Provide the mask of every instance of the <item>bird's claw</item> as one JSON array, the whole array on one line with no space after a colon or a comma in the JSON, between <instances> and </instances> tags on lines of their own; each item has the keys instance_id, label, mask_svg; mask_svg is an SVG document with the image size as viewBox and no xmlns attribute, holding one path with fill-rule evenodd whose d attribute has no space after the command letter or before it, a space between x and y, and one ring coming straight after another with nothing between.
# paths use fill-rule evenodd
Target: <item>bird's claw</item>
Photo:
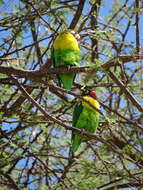
<instances>
[{"instance_id":1,"label":"bird's claw","mask_svg":"<svg viewBox=\"0 0 143 190\"><path fill-rule=\"evenodd\" d=\"M69 64L67 67L67 70L70 70L71 68L71 66Z\"/></svg>"},{"instance_id":2,"label":"bird's claw","mask_svg":"<svg viewBox=\"0 0 143 190\"><path fill-rule=\"evenodd\" d=\"M81 135L85 134L84 133L84 129L81 129L80 132Z\"/></svg>"},{"instance_id":3,"label":"bird's claw","mask_svg":"<svg viewBox=\"0 0 143 190\"><path fill-rule=\"evenodd\" d=\"M81 90L84 90L86 87L86 85L85 85L81 87Z\"/></svg>"}]
</instances>

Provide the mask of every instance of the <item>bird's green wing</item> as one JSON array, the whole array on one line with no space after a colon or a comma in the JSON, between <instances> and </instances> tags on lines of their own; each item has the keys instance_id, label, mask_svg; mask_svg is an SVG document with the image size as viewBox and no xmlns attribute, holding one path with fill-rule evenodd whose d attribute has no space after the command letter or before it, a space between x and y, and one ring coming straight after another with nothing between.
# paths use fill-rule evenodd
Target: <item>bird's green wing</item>
<instances>
[{"instance_id":1,"label":"bird's green wing","mask_svg":"<svg viewBox=\"0 0 143 190\"><path fill-rule=\"evenodd\" d=\"M76 125L82 112L83 108L82 103L80 102L78 102L75 107L74 109L73 116L73 122L72 123L73 127L79 127L77 126ZM72 134L72 149L71 147L72 152L76 152L79 146L80 146L81 140L80 135L77 133L73 131Z\"/></svg>"},{"instance_id":2,"label":"bird's green wing","mask_svg":"<svg viewBox=\"0 0 143 190\"><path fill-rule=\"evenodd\" d=\"M55 68L57 67L56 62L55 56L55 52L54 47L51 52L51 58L53 65L54 69ZM60 88L61 86L61 84L62 82L60 77L61 76L57 74L56 76L57 76L58 81Z\"/></svg>"},{"instance_id":3,"label":"bird's green wing","mask_svg":"<svg viewBox=\"0 0 143 190\"><path fill-rule=\"evenodd\" d=\"M72 124L75 128L76 126L76 124L78 120L83 109L82 103L80 102L78 102L75 107L74 110L73 114L73 118L72 122L73 120Z\"/></svg>"}]
</instances>

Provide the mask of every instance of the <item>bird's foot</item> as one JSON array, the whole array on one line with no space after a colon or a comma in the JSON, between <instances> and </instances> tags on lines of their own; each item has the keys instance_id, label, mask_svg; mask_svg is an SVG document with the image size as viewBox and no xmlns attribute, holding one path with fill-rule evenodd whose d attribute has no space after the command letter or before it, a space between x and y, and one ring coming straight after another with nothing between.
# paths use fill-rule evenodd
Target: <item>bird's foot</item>
<instances>
[{"instance_id":1,"label":"bird's foot","mask_svg":"<svg viewBox=\"0 0 143 190\"><path fill-rule=\"evenodd\" d=\"M85 131L83 130L85 129L81 129L80 134L83 135Z\"/></svg>"},{"instance_id":2,"label":"bird's foot","mask_svg":"<svg viewBox=\"0 0 143 190\"><path fill-rule=\"evenodd\" d=\"M81 90L85 90L86 86L87 85L85 85L81 87Z\"/></svg>"},{"instance_id":3,"label":"bird's foot","mask_svg":"<svg viewBox=\"0 0 143 190\"><path fill-rule=\"evenodd\" d=\"M68 65L67 68L67 70L70 70L71 69L71 65Z\"/></svg>"}]
</instances>

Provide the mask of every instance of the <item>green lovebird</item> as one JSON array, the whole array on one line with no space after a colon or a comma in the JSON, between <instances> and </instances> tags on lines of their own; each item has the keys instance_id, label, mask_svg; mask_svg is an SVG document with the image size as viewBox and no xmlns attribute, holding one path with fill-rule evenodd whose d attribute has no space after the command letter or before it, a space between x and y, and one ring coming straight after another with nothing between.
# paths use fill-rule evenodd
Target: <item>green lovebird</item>
<instances>
[{"instance_id":1,"label":"green lovebird","mask_svg":"<svg viewBox=\"0 0 143 190\"><path fill-rule=\"evenodd\" d=\"M73 66L80 66L80 51L77 40L81 39L80 38L80 35L74 33L76 32L68 30L60 33L57 37L54 42L53 47L52 55L53 65L55 68L59 68ZM59 83L60 86L68 90L70 90L72 87L76 74L74 73L70 73L66 74L58 74L57 76Z\"/></svg>"},{"instance_id":2,"label":"green lovebird","mask_svg":"<svg viewBox=\"0 0 143 190\"><path fill-rule=\"evenodd\" d=\"M73 127L75 127L79 129L83 129L88 132L92 133L96 133L95 132L98 126L99 120L99 112L95 110L92 106L88 105L91 104L92 105L99 110L100 106L97 100L96 99L96 92L92 91L93 92L90 92L88 96L83 96L83 99L89 102L89 104L88 103L82 100L80 100L76 103L73 114L73 124L72 122ZM86 141L89 140L90 140L90 138L77 133L74 130L72 133L72 152L76 152L78 149L81 143Z\"/></svg>"}]
</instances>

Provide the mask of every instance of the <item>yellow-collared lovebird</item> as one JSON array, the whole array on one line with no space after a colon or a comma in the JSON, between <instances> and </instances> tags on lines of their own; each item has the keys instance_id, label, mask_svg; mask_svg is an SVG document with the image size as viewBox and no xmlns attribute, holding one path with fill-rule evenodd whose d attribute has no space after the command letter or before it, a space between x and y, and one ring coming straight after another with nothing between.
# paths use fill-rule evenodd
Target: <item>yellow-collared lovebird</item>
<instances>
[{"instance_id":1,"label":"yellow-collared lovebird","mask_svg":"<svg viewBox=\"0 0 143 190\"><path fill-rule=\"evenodd\" d=\"M80 66L80 51L77 40L81 39L80 38L79 34L75 34L75 32L73 31L67 30L62 32L57 36L57 37L54 42L53 47L52 55L53 65L55 68L59 68L73 66ZM66 74L58 74L57 76L59 83L60 86L68 90L70 90L72 87L76 74L74 73L70 73Z\"/></svg>"},{"instance_id":2,"label":"yellow-collared lovebird","mask_svg":"<svg viewBox=\"0 0 143 190\"><path fill-rule=\"evenodd\" d=\"M73 114L73 124L72 122L73 127L75 127L82 130L83 129L86 131L91 133L95 133L96 130L98 126L99 120L99 113L97 110L99 110L100 106L97 100L96 99L96 92L92 91L93 92L90 92L88 96L83 96L83 99L85 100L80 100L76 103ZM72 152L76 152L82 142L84 142L90 139L90 138L77 133L74 130L72 133ZM94 110L94 107L98 109L96 110L95 108ZM87 102L83 101L86 100ZM87 103L88 101L89 103L89 104ZM93 106L93 107L91 106L92 104Z\"/></svg>"}]
</instances>

